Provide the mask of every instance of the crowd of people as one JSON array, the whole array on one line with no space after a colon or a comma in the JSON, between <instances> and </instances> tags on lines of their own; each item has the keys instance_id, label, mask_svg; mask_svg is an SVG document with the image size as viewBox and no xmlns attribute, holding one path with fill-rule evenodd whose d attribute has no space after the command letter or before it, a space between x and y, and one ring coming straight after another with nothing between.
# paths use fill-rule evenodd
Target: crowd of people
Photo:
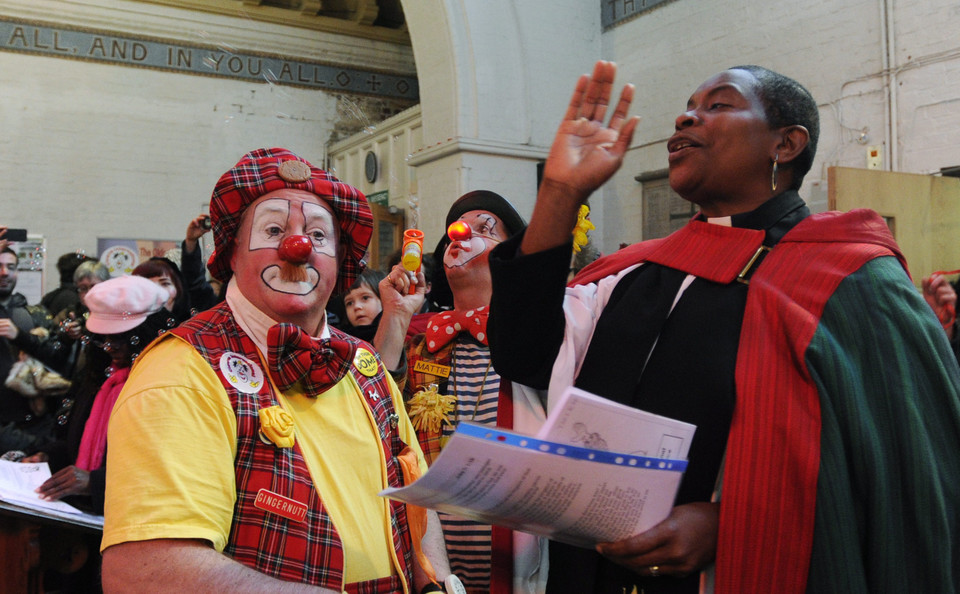
<instances>
[{"instance_id":1,"label":"crowd of people","mask_svg":"<svg viewBox=\"0 0 960 594\"><path fill-rule=\"evenodd\" d=\"M455 199L445 216L449 231L413 272L396 258L382 272L364 267L374 221L362 193L285 148L249 151L215 183L208 214L189 221L177 263L161 256L141 263L130 275L111 278L103 263L71 252L56 261L62 283L32 308L16 290L18 254L0 244L0 377L28 358L70 383L65 393L27 397L8 385L0 386L0 451L7 460L50 463L53 476L37 490L43 500L63 499L105 517L102 542L69 570L110 591L212 589L236 591L615 593L956 591L960 580L960 368L953 271L937 271L914 288L901 253L882 219L870 211L811 214L797 192L814 159L819 132L818 105L798 82L758 66L738 66L718 73L694 89L668 143L671 187L700 211L684 228L666 238L640 242L594 261L570 280L575 231L583 229L584 203L621 165L636 127L631 84L614 97L615 64L600 62L578 81L549 153L529 225L506 196L482 189ZM378 497L381 490L414 482L435 460L461 420L535 433L565 388L574 385L614 401L697 425L688 463L671 515L646 532L586 549ZM215 247L206 263L199 240L210 231Z\"/></svg>"}]
</instances>

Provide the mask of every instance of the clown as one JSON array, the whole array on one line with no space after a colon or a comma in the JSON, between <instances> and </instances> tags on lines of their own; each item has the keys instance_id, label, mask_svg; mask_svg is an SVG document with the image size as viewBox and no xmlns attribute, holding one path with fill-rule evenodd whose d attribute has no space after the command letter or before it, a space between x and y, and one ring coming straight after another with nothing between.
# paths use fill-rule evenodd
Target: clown
<instances>
[{"instance_id":1,"label":"clown","mask_svg":"<svg viewBox=\"0 0 960 594\"><path fill-rule=\"evenodd\" d=\"M103 546L103 580L106 588L130 590L153 589L159 584L179 591L245 588L256 591L276 590L282 582L299 582L333 592L415 593L437 578L420 545L428 518L419 511L377 496L378 491L416 478L425 464L397 388L368 344L327 326L325 308L330 295L349 286L360 272L372 229L372 215L363 194L284 149L261 149L245 155L215 186L210 211L216 248L207 265L213 277L227 283L226 301L192 319L144 351L115 409L110 424L110 458ZM447 573L442 557L436 573Z\"/></svg>"},{"instance_id":2,"label":"clown","mask_svg":"<svg viewBox=\"0 0 960 594\"><path fill-rule=\"evenodd\" d=\"M488 259L493 248L524 228L526 223L509 202L495 192L480 190L465 194L453 203L445 219L449 230L434 250L435 261L442 263L442 269L434 276L432 293L438 302L452 305L452 310L412 317L417 305L416 297L409 295L410 276L399 264L379 286L384 311L375 341L386 365L404 379L407 406L428 462L432 463L461 420L500 426L533 433L545 417L538 395L500 378L491 361L486 332L487 312L492 290ZM481 524L448 514L439 513L451 569L463 581L468 593L541 592L546 580L544 541L535 537ZM403 342L407 327L419 325L426 318L425 332L413 336L407 345Z\"/></svg>"}]
</instances>

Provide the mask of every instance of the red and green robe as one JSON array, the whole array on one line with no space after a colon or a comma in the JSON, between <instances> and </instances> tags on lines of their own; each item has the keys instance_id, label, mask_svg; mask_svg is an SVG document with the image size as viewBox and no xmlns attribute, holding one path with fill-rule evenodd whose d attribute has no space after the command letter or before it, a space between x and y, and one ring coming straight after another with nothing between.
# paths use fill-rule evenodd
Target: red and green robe
<instances>
[{"instance_id":1,"label":"red and green robe","mask_svg":"<svg viewBox=\"0 0 960 594\"><path fill-rule=\"evenodd\" d=\"M794 226L751 272L745 297L733 364L735 402L729 422L724 460L716 580L717 592L790 592L955 591L960 569L960 480L960 373L936 320L910 281L889 231L874 212L812 214ZM562 343L571 337L570 324L591 324L588 318L571 319L561 288L569 251L562 249L513 258L519 238L496 249L490 258L494 284L489 333L495 363L502 375L521 382L563 377L562 369L543 370L543 361L563 357ZM737 272L722 271L724 259L749 258L762 238L750 229L715 228L697 220L670 238L640 243L598 262L577 279L579 295L588 294L605 282L617 282L631 266L650 260L666 271L694 272L706 285L733 286ZM616 359L632 345L590 343L584 352L562 362L574 378L592 352L604 352L610 384L618 387L627 371ZM679 341L668 317L655 350L672 341L695 348L706 339L688 326ZM679 382L699 382L697 369L684 368L682 350L675 350L674 370L653 369L652 375L673 373ZM634 581L654 591L672 591L672 578L638 579ZM684 393L669 396L684 407ZM598 305L594 323L602 317L604 303ZM604 381L592 385L602 396ZM550 385L551 395L563 387Z\"/></svg>"}]
</instances>

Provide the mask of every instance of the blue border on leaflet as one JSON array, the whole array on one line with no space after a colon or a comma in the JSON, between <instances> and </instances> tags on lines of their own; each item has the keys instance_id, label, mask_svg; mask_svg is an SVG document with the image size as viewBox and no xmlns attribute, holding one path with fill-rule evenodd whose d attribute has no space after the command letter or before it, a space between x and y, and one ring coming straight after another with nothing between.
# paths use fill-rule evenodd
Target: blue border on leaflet
<instances>
[{"instance_id":1,"label":"blue border on leaflet","mask_svg":"<svg viewBox=\"0 0 960 594\"><path fill-rule=\"evenodd\" d=\"M577 459L587 460L600 463L643 469L685 472L688 461L646 457L586 448L537 439L532 437L484 425L464 421L459 423L456 432L462 435L502 443L506 445Z\"/></svg>"}]
</instances>

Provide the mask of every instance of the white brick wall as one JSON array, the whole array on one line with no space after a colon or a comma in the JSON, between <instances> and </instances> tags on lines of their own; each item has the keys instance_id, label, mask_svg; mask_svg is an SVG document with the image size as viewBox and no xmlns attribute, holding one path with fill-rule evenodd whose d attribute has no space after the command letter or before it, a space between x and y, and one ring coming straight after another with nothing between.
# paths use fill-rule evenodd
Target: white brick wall
<instances>
[{"instance_id":1,"label":"white brick wall","mask_svg":"<svg viewBox=\"0 0 960 594\"><path fill-rule=\"evenodd\" d=\"M825 209L826 167L834 166L866 167L866 145L883 145L888 169L921 173L936 172L942 167L960 163L960 4L949 0L887 2L894 35L892 71L895 75L897 163L889 164L890 147L886 145L887 89L884 85L881 4L873 1L813 2L799 6L758 0L700 2L677 0L605 32L603 39L603 57L619 62L619 83L632 82L639 88L632 112L644 117L624 167L603 191L603 249L610 252L622 241L639 241L642 214L639 203L642 187L632 179L638 173L666 168L665 142L689 94L708 76L733 65L751 63L767 67L797 79L811 91L821 107L821 137L816 160L801 192L816 211Z\"/></svg>"},{"instance_id":2,"label":"white brick wall","mask_svg":"<svg viewBox=\"0 0 960 594\"><path fill-rule=\"evenodd\" d=\"M87 63L0 53L0 125L3 147L0 157L0 194L3 198L2 221L46 236L50 265L46 274L47 290L59 281L51 262L62 253L79 249L95 256L97 238L182 239L188 221L199 213L201 203L208 201L215 181L248 150L265 146L284 146L317 163L322 163L325 141L335 115L335 98L318 92Z\"/></svg>"},{"instance_id":3,"label":"white brick wall","mask_svg":"<svg viewBox=\"0 0 960 594\"><path fill-rule=\"evenodd\" d=\"M181 240L187 224L208 200L216 180L246 152L260 147L281 146L291 149L319 166L324 163L325 145L338 119L334 94L276 84L263 84L5 52L0 52L0 223L42 234L47 239L46 291L59 283L54 261L61 254L79 249L96 256L97 237ZM0 14L34 19L63 13L64 22L98 28L209 44L222 42L257 51L275 51L286 46L284 55L310 60L335 58L367 68L399 68L400 72L413 70L411 51L382 43L351 39L234 18L195 15L141 2L85 0L82 4L37 0L27 3L0 0Z\"/></svg>"},{"instance_id":4,"label":"white brick wall","mask_svg":"<svg viewBox=\"0 0 960 594\"><path fill-rule=\"evenodd\" d=\"M667 168L665 142L689 94L708 76L733 64L756 63L790 75L808 87L820 103L822 128L818 157L802 191L816 211L825 208L827 166L865 166L866 145L883 145L886 168L926 174L960 162L960 7L955 0L849 0L804 3L802 7L763 0L676 0L602 33L596 0L492 0L488 2L420 0L405 3L421 84L423 123L421 145L405 148L412 154L447 142L484 145L483 152L443 154L418 166L413 181L422 207L440 210L422 217L433 226L457 194L486 185L510 195L525 216L532 210L532 166L549 145L576 77L600 57L620 63L619 84L632 81L639 88L633 112L644 117L622 170L593 201L594 239L605 253L641 238L641 186L632 178L639 173ZM93 253L98 235L177 239L209 193L216 178L247 149L283 144L318 162L337 116L333 98L320 92L0 52L0 188L4 209L0 220L47 236L50 258L79 247ZM99 7L86 26L114 26L135 33L140 26L156 34L237 42L256 40L264 51L290 50L311 59L326 56L370 66L373 61L401 71L413 56L382 43L351 40L209 15L187 17L173 8L122 0L32 1L0 0L0 13L36 18L62 11L65 22L78 22ZM896 114L890 123L885 73L893 77ZM890 71L883 72L886 29L894 31ZM56 284L56 273L47 273L47 289Z\"/></svg>"}]
</instances>

